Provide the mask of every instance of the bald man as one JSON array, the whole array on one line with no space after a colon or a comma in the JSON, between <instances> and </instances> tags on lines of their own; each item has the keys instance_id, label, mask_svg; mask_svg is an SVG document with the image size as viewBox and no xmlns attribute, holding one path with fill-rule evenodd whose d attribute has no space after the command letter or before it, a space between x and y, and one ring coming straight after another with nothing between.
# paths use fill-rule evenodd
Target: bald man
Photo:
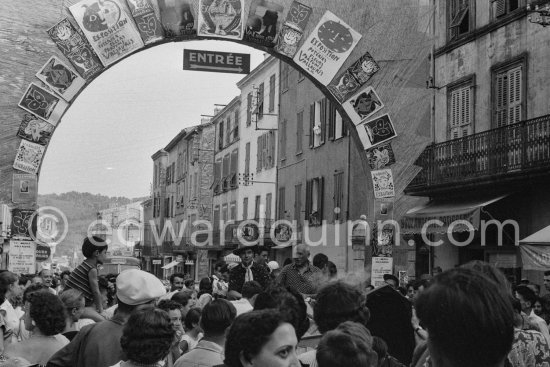
<instances>
[{"instance_id":1,"label":"bald man","mask_svg":"<svg viewBox=\"0 0 550 367\"><path fill-rule=\"evenodd\" d=\"M321 270L310 263L308 258L310 254L308 246L304 244L300 244L296 246L292 263L284 267L277 278L277 282L285 287L289 286L295 289L302 294L309 295L317 293L318 281L322 275Z\"/></svg>"}]
</instances>

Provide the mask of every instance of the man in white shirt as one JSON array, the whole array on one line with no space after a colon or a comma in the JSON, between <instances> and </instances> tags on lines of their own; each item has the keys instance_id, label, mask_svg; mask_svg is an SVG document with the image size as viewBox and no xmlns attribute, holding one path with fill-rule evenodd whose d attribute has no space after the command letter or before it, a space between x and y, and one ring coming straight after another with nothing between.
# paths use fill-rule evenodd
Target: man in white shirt
<instances>
[{"instance_id":1,"label":"man in white shirt","mask_svg":"<svg viewBox=\"0 0 550 367\"><path fill-rule=\"evenodd\" d=\"M529 321L538 328L541 333L543 334L549 345L550 345L550 335L548 327L545 321L540 317L535 314L533 307L536 300L536 295L531 289L524 285L520 285L515 288L515 297L519 300L521 305L522 311L527 316Z\"/></svg>"},{"instance_id":2,"label":"man in white shirt","mask_svg":"<svg viewBox=\"0 0 550 367\"><path fill-rule=\"evenodd\" d=\"M242 288L242 298L239 300L230 301L235 307L237 312L236 316L253 310L255 300L257 295L261 293L263 290L261 286L258 282L254 281L245 282Z\"/></svg>"}]
</instances>

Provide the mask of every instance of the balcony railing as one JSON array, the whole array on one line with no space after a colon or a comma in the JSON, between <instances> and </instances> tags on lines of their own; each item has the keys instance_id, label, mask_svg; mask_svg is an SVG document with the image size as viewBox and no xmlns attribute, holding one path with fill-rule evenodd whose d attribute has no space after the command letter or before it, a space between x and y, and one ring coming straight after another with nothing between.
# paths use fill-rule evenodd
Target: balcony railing
<instances>
[{"instance_id":1,"label":"balcony railing","mask_svg":"<svg viewBox=\"0 0 550 367\"><path fill-rule=\"evenodd\" d=\"M408 186L406 192L413 193L438 186L456 184L487 178L493 178L504 175L521 174L543 169L550 167L550 114L537 118L467 136L462 138L431 145L424 150L415 164L423 169Z\"/></svg>"}]
</instances>

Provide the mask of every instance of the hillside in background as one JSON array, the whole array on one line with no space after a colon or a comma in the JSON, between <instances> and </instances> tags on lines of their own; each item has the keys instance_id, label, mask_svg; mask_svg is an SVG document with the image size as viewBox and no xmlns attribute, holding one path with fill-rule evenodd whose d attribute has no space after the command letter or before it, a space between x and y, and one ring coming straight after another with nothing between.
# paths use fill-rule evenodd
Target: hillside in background
<instances>
[{"instance_id":1,"label":"hillside in background","mask_svg":"<svg viewBox=\"0 0 550 367\"><path fill-rule=\"evenodd\" d=\"M136 198L132 199L124 197L110 197L97 194L83 193L72 191L67 193L55 194L39 195L38 200L39 207L48 206L55 207L62 211L67 217L69 224L67 236L57 247L56 252L56 256L66 255L72 257L74 247L80 254L81 245L83 240L87 233L87 229L92 222L97 219L97 212L101 210L117 206L125 205L134 202L144 200L148 198Z\"/></svg>"}]
</instances>

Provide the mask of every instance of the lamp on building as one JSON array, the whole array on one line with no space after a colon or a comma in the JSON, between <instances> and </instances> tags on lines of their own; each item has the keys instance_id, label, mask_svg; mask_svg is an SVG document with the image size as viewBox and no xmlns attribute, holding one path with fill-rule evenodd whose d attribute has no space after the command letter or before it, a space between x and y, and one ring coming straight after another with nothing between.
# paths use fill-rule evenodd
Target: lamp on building
<instances>
[{"instance_id":1,"label":"lamp on building","mask_svg":"<svg viewBox=\"0 0 550 367\"><path fill-rule=\"evenodd\" d=\"M538 24L544 27L550 25L550 2L545 3L540 3L536 4L532 3L527 5L526 9L529 14L527 19L532 23ZM535 17L532 13L536 13Z\"/></svg>"}]
</instances>

